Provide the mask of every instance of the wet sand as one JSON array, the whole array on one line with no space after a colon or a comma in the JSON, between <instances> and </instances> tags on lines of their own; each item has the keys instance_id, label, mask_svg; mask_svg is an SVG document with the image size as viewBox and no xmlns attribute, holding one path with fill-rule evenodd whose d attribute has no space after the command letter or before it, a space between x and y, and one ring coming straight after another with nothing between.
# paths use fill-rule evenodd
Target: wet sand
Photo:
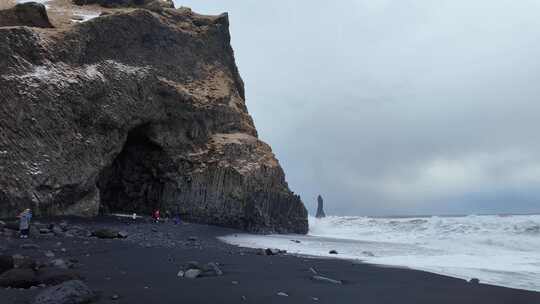
<instances>
[{"instance_id":1,"label":"wet sand","mask_svg":"<svg viewBox=\"0 0 540 304\"><path fill-rule=\"evenodd\" d=\"M462 280L414 270L382 267L343 260L307 258L288 255L259 255L257 250L236 247L221 242L215 237L238 233L234 230L211 226L192 224L175 225L171 223L143 223L140 219L132 225L114 218L102 218L91 220L68 219L67 223L80 225L91 230L103 227L126 231L130 234L127 239L104 240L91 237L42 237L25 240L0 236L0 254L20 254L38 259L46 259L44 252L51 249L58 258L79 260L75 270L81 274L88 285L101 296L95 303L303 303L398 303L404 304L435 303L457 303L494 304L498 303L523 304L540 303L540 293L479 284L472 284ZM202 264L213 262L219 263L224 275L191 279L177 277L178 270L189 261L197 261ZM0 289L0 303L29 303L41 288L29 290ZM311 268L328 277L343 281L342 286L312 280ZM20 245L26 243L38 244L40 249L21 249ZM115 294L119 296L118 300L110 299ZM278 295L281 291L289 296Z\"/></svg>"}]
</instances>

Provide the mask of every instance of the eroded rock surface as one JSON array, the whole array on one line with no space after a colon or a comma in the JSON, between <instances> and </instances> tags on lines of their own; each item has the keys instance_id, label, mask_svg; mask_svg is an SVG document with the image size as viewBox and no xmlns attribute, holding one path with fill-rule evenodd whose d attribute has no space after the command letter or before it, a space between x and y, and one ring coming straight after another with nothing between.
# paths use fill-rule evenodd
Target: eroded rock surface
<instances>
[{"instance_id":1,"label":"eroded rock surface","mask_svg":"<svg viewBox=\"0 0 540 304\"><path fill-rule=\"evenodd\" d=\"M49 20L46 10L45 6L43 4L34 2L28 2L26 3L20 3L11 8L4 10L0 10L0 26L25 26L47 28L51 28L53 27Z\"/></svg>"},{"instance_id":2,"label":"eroded rock surface","mask_svg":"<svg viewBox=\"0 0 540 304\"><path fill-rule=\"evenodd\" d=\"M163 8L174 8L174 2L171 0L73 0L73 3L77 5L81 5L98 4L104 7L112 8L123 7L145 7L155 3L159 6Z\"/></svg>"},{"instance_id":3,"label":"eroded rock surface","mask_svg":"<svg viewBox=\"0 0 540 304\"><path fill-rule=\"evenodd\" d=\"M31 208L36 215L79 215L92 216L102 212L133 212L149 214L155 208L180 214L184 219L239 228L257 232L307 232L307 212L299 197L289 190L283 171L268 145L259 140L252 120L245 105L243 83L236 68L228 28L228 15L204 16L182 9L165 9L159 13L142 9L120 11L65 28L44 30L25 27L0 27L0 166L0 217L13 216L23 208Z\"/></svg>"}]
</instances>

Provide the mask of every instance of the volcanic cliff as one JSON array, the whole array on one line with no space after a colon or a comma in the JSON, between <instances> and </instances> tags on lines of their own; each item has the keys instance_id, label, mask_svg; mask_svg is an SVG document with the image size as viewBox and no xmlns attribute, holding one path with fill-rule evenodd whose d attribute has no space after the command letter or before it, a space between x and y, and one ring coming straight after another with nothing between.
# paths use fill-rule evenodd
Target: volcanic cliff
<instances>
[{"instance_id":1,"label":"volcanic cliff","mask_svg":"<svg viewBox=\"0 0 540 304\"><path fill-rule=\"evenodd\" d=\"M62 215L94 216L100 213L125 212L149 213L155 208L181 214L187 220L239 228L256 232L307 232L307 212L299 197L289 190L283 171L268 145L258 139L254 124L246 108L243 82L238 72L230 42L228 15L210 16L199 15L186 8L159 8L118 10L87 21L54 28L15 26L0 27L0 217L15 216L22 208L31 208L39 216Z\"/></svg>"}]
</instances>

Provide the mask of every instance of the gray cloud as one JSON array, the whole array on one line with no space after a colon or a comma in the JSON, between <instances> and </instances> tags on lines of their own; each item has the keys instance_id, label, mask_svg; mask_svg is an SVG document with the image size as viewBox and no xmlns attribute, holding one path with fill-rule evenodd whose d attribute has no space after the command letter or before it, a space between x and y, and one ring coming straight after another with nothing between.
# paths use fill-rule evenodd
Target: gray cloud
<instances>
[{"instance_id":1,"label":"gray cloud","mask_svg":"<svg viewBox=\"0 0 540 304\"><path fill-rule=\"evenodd\" d=\"M247 103L262 139L270 143L284 168L290 185L313 211L316 196L319 192L327 199L328 213L381 215L394 214L517 212L540 212L540 59L540 19L536 17L540 7L538 1L482 0L475 1L363 0L333 1L212 1L176 1L201 13L216 14L227 10L230 14L232 41L240 71L246 84Z\"/></svg>"}]
</instances>

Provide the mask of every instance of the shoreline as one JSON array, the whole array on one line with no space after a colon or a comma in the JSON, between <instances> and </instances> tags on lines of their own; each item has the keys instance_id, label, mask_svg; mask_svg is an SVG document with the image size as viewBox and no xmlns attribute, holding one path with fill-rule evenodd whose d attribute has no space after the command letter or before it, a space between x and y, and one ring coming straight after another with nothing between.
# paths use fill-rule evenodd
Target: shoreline
<instances>
[{"instance_id":1,"label":"shoreline","mask_svg":"<svg viewBox=\"0 0 540 304\"><path fill-rule=\"evenodd\" d=\"M347 261L354 263L376 266L382 268L392 268L415 271L419 271L455 279L463 280L464 282L468 282L473 279L477 279L477 278L464 275L460 275L439 271L432 270L427 267L419 267L415 268L407 265L391 264L372 262L367 259L358 258L336 254L337 255L321 255L297 252L288 252L286 253L300 258L323 259L331 259ZM499 284L485 280L480 280L481 284L497 287L506 288L528 292L535 292L540 293L540 290L528 289L507 285ZM369 241L361 241L344 238L333 238L317 236L309 234L301 237L312 237L316 239L343 240L341 241L364 243L373 243ZM238 245L223 239L230 236L224 236L222 237L218 237L219 240L230 245L236 246L240 248L257 249L264 249L264 247L254 247ZM247 233L240 233L242 234L256 237L256 235ZM277 249L285 250L285 249L277 247ZM293 238L296 235L289 235Z\"/></svg>"},{"instance_id":2,"label":"shoreline","mask_svg":"<svg viewBox=\"0 0 540 304\"><path fill-rule=\"evenodd\" d=\"M108 218L85 219L57 218L49 220L36 219L46 224L66 221L69 226L76 225L90 230L104 228L122 230L128 233L127 239L99 239L92 237L47 236L22 240L0 235L0 254L21 254L45 262L44 252L53 251L57 258L79 260L73 270L81 274L88 286L100 295L96 303L324 303L438 303L520 303L527 304L540 302L540 293L482 284L472 284L459 279L417 270L375 265L335 258L303 257L294 254L260 255L260 250L240 247L222 242L219 237L243 233L233 229L188 223L177 226L171 223L154 224L142 221L134 223L120 219ZM177 277L178 270L189 261L196 261L202 264L210 262L217 263L223 272L223 276L205 277L190 279ZM6 303L29 303L43 288L19 290L0 288L0 299L7 299ZM339 285L312 280L311 267L322 275L343 282ZM20 245L29 243L36 244L39 249L21 249ZM112 300L113 295L118 295L118 300Z\"/></svg>"}]
</instances>

